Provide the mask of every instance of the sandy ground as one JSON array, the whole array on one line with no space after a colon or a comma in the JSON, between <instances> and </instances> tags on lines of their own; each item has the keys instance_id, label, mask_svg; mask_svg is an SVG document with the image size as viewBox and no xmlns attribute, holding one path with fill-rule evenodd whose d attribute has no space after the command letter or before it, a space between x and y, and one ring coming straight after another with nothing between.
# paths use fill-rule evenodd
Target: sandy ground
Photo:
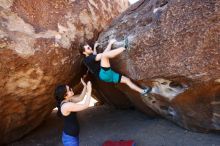
<instances>
[{"instance_id":1,"label":"sandy ground","mask_svg":"<svg viewBox=\"0 0 220 146\"><path fill-rule=\"evenodd\" d=\"M177 126L171 122L161 118L156 118L152 119L141 113L135 110L118 110L104 106L100 106L98 107L92 107L87 110L78 113L78 117L80 122L81 127L80 138L80 146L100 146L104 141L108 139L117 140L122 140L131 139L135 140L138 146L220 146L220 133L211 133L207 134L190 132ZM61 140L62 122L56 115L54 111L49 118L38 128L27 136L22 139L21 140L8 145L9 146L62 146Z\"/></svg>"}]
</instances>

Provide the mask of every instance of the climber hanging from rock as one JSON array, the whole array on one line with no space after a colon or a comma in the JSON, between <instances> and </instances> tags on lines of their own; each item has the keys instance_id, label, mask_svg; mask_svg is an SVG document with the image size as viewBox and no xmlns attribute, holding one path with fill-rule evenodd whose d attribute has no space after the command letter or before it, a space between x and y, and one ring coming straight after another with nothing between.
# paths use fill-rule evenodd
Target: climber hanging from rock
<instances>
[{"instance_id":1,"label":"climber hanging from rock","mask_svg":"<svg viewBox=\"0 0 220 146\"><path fill-rule=\"evenodd\" d=\"M105 50L101 53L97 53L96 49L99 44L99 43L96 42L93 49L87 44L82 46L80 49L80 53L82 53L85 57L83 61L86 66L91 73L100 80L105 82L112 83L123 83L127 85L132 89L138 92L143 96L145 96L151 91L151 87L146 87L143 89L134 84L129 78L124 76L119 73L115 72L111 67L109 59L111 59L115 57L127 49L128 49L128 42L127 37L124 41L124 47L120 47L116 49L112 50L111 49L112 45L117 42L115 39L113 39L109 40L108 44Z\"/></svg>"}]
</instances>

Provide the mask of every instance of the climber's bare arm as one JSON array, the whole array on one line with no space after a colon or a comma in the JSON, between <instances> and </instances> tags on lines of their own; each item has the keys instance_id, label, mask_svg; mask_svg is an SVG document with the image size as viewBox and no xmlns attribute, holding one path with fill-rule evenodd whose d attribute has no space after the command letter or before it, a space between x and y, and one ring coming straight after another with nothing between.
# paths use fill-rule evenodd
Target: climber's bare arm
<instances>
[{"instance_id":1,"label":"climber's bare arm","mask_svg":"<svg viewBox=\"0 0 220 146\"><path fill-rule=\"evenodd\" d=\"M66 116L70 114L70 112L75 112L83 110L89 107L89 104L91 99L91 95L92 89L91 82L88 82L87 85L87 89L88 89L86 93L86 98L85 103L81 104L79 104L71 102L64 103L61 107L61 111L64 116Z\"/></svg>"},{"instance_id":2,"label":"climber's bare arm","mask_svg":"<svg viewBox=\"0 0 220 146\"><path fill-rule=\"evenodd\" d=\"M110 41L109 39L109 42L106 48L103 52L104 53L110 51L112 46L116 41L115 39L111 39Z\"/></svg>"},{"instance_id":3,"label":"climber's bare arm","mask_svg":"<svg viewBox=\"0 0 220 146\"><path fill-rule=\"evenodd\" d=\"M99 44L98 42L95 42L93 50L93 55L97 55L97 49L96 49Z\"/></svg>"},{"instance_id":4,"label":"climber's bare arm","mask_svg":"<svg viewBox=\"0 0 220 146\"><path fill-rule=\"evenodd\" d=\"M69 100L72 102L76 103L82 101L84 98L86 94L87 90L87 86L84 80L81 78L81 83L82 83L84 87L80 95L76 95L72 96Z\"/></svg>"},{"instance_id":5,"label":"climber's bare arm","mask_svg":"<svg viewBox=\"0 0 220 146\"><path fill-rule=\"evenodd\" d=\"M112 45L117 41L115 39L111 39L110 41L109 39L109 42L106 48L103 52L104 53L101 53L97 54L97 55L95 59L96 61L100 61L103 55L111 50Z\"/></svg>"}]
</instances>

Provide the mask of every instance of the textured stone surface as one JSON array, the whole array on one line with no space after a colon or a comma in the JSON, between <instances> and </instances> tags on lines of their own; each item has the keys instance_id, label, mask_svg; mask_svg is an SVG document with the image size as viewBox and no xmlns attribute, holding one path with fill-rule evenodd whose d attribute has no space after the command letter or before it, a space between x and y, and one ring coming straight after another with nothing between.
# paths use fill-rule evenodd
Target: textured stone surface
<instances>
[{"instance_id":1,"label":"textured stone surface","mask_svg":"<svg viewBox=\"0 0 220 146\"><path fill-rule=\"evenodd\" d=\"M192 132L176 126L169 121L159 118L155 118L153 119L137 111L133 110L118 110L104 106L100 106L98 107L93 107L87 110L78 113L78 116L81 127L80 136L80 145L85 146L101 146L106 139L120 140L121 139L128 139L132 136L132 137L139 146L162 146L160 145L169 146L218 146L220 142L219 133L200 133ZM60 136L62 129L61 120L57 117L54 111L43 124L39 128L32 132L25 138L7 146L31 146L35 145L54 146L62 146L62 141L60 140Z\"/></svg>"},{"instance_id":2,"label":"textured stone surface","mask_svg":"<svg viewBox=\"0 0 220 146\"><path fill-rule=\"evenodd\" d=\"M149 85L153 87L153 92L146 98L140 97L138 94L132 93L128 87L123 88L120 86L116 87L123 92L127 93L127 97L139 108L143 110L143 102L146 109L150 108L161 115L188 129L199 131L220 130L220 82L219 84L220 73L220 1L214 0L198 0L192 1L182 0L178 1L174 0L142 0L133 5L126 11L116 19L113 22L104 32L102 32L98 39L101 44L101 48L105 48L108 38L115 38L119 41L115 44L114 48L122 46L125 35L129 41L129 49L120 55L111 62L114 69L128 76L142 86Z\"/></svg>"},{"instance_id":3,"label":"textured stone surface","mask_svg":"<svg viewBox=\"0 0 220 146\"><path fill-rule=\"evenodd\" d=\"M0 87L0 138L0 143L12 141L21 137L40 124L51 111L54 106L53 95L54 86L60 83L66 83L71 81L79 72L80 57L78 52L79 44L86 41L93 41L97 38L98 34L111 20L128 7L128 0L110 0L106 1L100 0L52 0L1 0L0 3Z\"/></svg>"}]
</instances>

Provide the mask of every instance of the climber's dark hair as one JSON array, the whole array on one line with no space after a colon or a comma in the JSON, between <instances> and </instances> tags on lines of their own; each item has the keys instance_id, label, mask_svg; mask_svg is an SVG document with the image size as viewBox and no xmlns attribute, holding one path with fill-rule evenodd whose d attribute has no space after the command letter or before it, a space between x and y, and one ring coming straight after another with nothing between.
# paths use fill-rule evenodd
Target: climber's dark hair
<instances>
[{"instance_id":1,"label":"climber's dark hair","mask_svg":"<svg viewBox=\"0 0 220 146\"><path fill-rule=\"evenodd\" d=\"M80 46L79 51L81 55L85 55L83 53L85 50L84 46L88 45L91 46L92 46L91 43L81 43Z\"/></svg>"},{"instance_id":2,"label":"climber's dark hair","mask_svg":"<svg viewBox=\"0 0 220 146\"><path fill-rule=\"evenodd\" d=\"M80 44L80 46L79 51L82 56L83 54L84 50L85 52L84 46L88 44Z\"/></svg>"},{"instance_id":3,"label":"climber's dark hair","mask_svg":"<svg viewBox=\"0 0 220 146\"><path fill-rule=\"evenodd\" d=\"M55 90L54 95L54 96L56 100L56 105L58 109L58 110L57 114L60 118L62 114L61 113L61 109L60 105L61 103L64 99L64 97L65 97L67 92L66 85L58 85Z\"/></svg>"}]
</instances>

